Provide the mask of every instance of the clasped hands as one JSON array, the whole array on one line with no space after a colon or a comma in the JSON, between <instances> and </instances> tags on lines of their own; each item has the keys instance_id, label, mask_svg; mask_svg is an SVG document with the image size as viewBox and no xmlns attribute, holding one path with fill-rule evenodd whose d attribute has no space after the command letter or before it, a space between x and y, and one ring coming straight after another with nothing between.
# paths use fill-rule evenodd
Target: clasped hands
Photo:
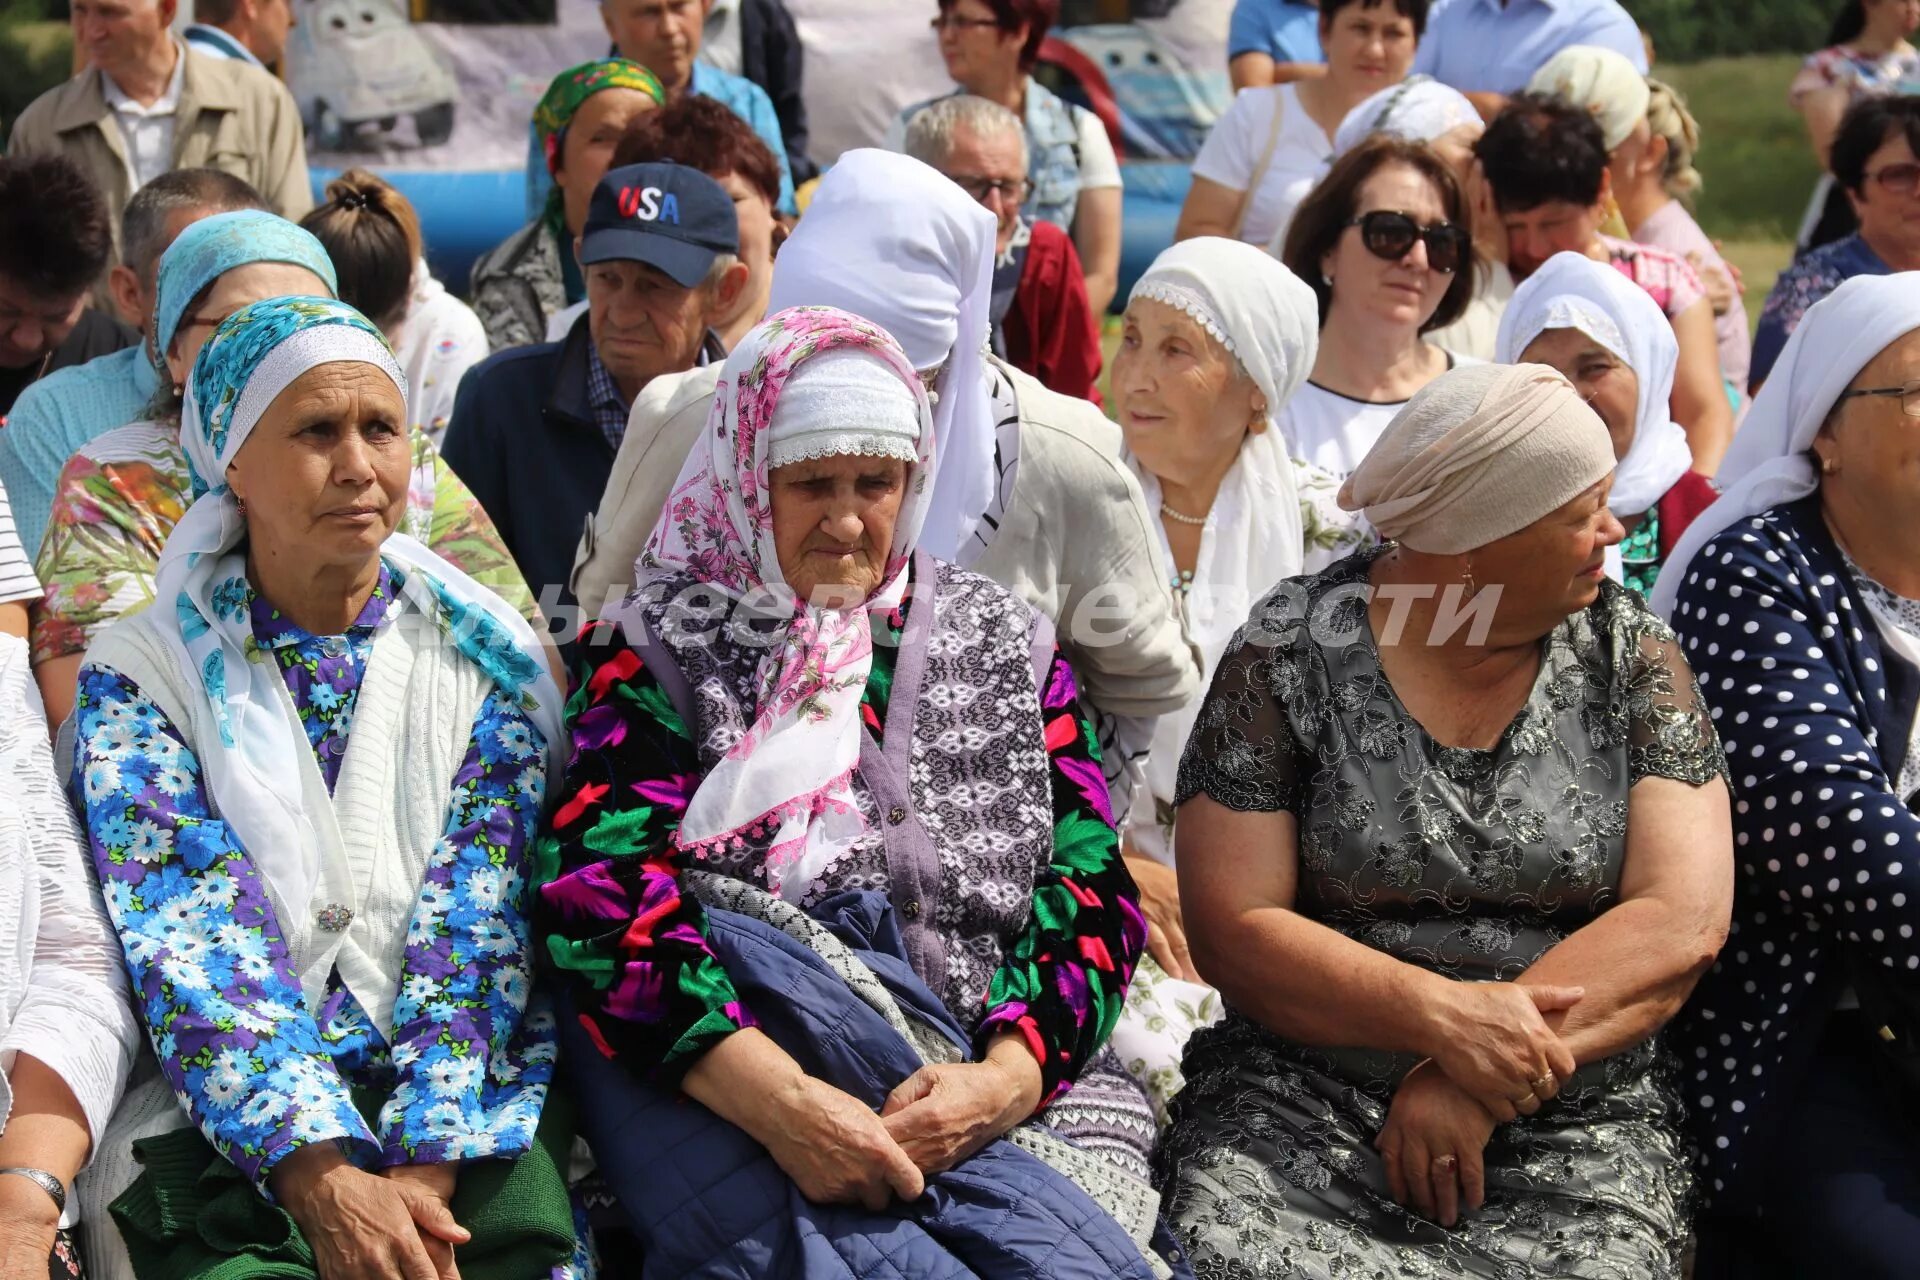
<instances>
[{"instance_id":1,"label":"clasped hands","mask_svg":"<svg viewBox=\"0 0 1920 1280\"><path fill-rule=\"evenodd\" d=\"M1573 1055L1545 1017L1571 1008L1583 995L1582 989L1501 982L1473 983L1448 982L1433 1011L1427 1058L1409 1072L1397 1089L1376 1144L1394 1200L1451 1229L1463 1208L1477 1210L1485 1200L1484 1150L1496 1126L1536 1112L1559 1091L1578 1066Z\"/></svg>"}]
</instances>

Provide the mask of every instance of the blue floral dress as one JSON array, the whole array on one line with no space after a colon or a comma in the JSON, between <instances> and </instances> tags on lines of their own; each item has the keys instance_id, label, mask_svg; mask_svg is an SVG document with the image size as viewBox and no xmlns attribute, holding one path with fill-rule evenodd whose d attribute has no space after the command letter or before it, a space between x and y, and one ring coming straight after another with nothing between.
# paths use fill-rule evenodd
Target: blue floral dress
<instances>
[{"instance_id":1,"label":"blue floral dress","mask_svg":"<svg viewBox=\"0 0 1920 1280\"><path fill-rule=\"evenodd\" d=\"M266 1194L268 1174L284 1156L311 1143L335 1140L355 1163L367 1168L522 1155L531 1148L556 1056L553 1015L527 1006L532 973L526 864L544 796L543 738L510 698L495 691L480 708L411 922L391 1027L379 1028L335 973L317 1012L309 1012L262 876L225 822L212 814L198 761L177 728L130 680L108 667L89 664L80 671L76 723L76 771L92 856L159 1063L184 1108L215 1148ZM336 785L377 630L404 606L385 567L375 590L346 634L316 638L242 586L234 606L250 610L254 642L279 665L329 790ZM372 1129L351 1100L354 1086L387 1098ZM558 1275L585 1275L584 1250Z\"/></svg>"}]
</instances>

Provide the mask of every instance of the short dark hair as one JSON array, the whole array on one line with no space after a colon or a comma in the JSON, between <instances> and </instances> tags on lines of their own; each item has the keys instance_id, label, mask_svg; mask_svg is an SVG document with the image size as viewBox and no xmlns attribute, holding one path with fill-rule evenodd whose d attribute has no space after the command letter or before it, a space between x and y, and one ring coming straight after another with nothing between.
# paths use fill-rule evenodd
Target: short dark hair
<instances>
[{"instance_id":1,"label":"short dark hair","mask_svg":"<svg viewBox=\"0 0 1920 1280\"><path fill-rule=\"evenodd\" d=\"M1554 95L1526 92L1513 95L1473 148L1491 185L1497 206L1504 212L1524 212L1556 200L1589 207L1598 201L1609 159L1603 131L1591 112Z\"/></svg>"},{"instance_id":2,"label":"short dark hair","mask_svg":"<svg viewBox=\"0 0 1920 1280\"><path fill-rule=\"evenodd\" d=\"M1332 251L1357 211L1361 188L1378 170L1394 162L1410 165L1437 188L1447 219L1471 235L1471 211L1454 170L1427 143L1377 133L1340 158L1296 209L1285 239L1282 260L1291 271L1312 288L1317 298L1320 323L1323 327L1330 312L1333 291L1322 275L1321 260ZM1479 258L1470 240L1441 300L1419 331L1423 333L1452 324L1464 313L1474 294Z\"/></svg>"},{"instance_id":3,"label":"short dark hair","mask_svg":"<svg viewBox=\"0 0 1920 1280\"><path fill-rule=\"evenodd\" d=\"M982 0L1003 32L1013 32L1026 27L1027 37L1021 48L1019 66L1023 71L1030 70L1037 61L1040 48L1052 26L1058 21L1060 5L1059 0ZM957 0L938 0L939 13L944 14L953 7Z\"/></svg>"},{"instance_id":4,"label":"short dark hair","mask_svg":"<svg viewBox=\"0 0 1920 1280\"><path fill-rule=\"evenodd\" d=\"M193 18L197 22L219 27L233 20L239 9L239 0L193 0Z\"/></svg>"},{"instance_id":5,"label":"short dark hair","mask_svg":"<svg viewBox=\"0 0 1920 1280\"><path fill-rule=\"evenodd\" d=\"M378 324L391 324L403 313L410 294L415 265L423 252L418 216L405 197L379 177L363 169L350 169L326 185L323 202L300 221L323 245L335 268L339 284L338 297Z\"/></svg>"},{"instance_id":6,"label":"short dark hair","mask_svg":"<svg viewBox=\"0 0 1920 1280\"><path fill-rule=\"evenodd\" d=\"M53 300L72 300L98 283L111 261L113 249L111 220L105 200L82 168L63 154L0 158L0 274L33 296Z\"/></svg>"},{"instance_id":7,"label":"short dark hair","mask_svg":"<svg viewBox=\"0 0 1920 1280\"><path fill-rule=\"evenodd\" d=\"M150 282L166 246L162 242L171 213L184 209L204 209L214 213L242 210L270 210L263 197L247 181L211 167L169 170L141 187L130 199L121 218L121 263L135 272L143 282Z\"/></svg>"},{"instance_id":8,"label":"short dark hair","mask_svg":"<svg viewBox=\"0 0 1920 1280\"><path fill-rule=\"evenodd\" d=\"M688 93L655 110L646 112L630 124L614 150L610 170L640 163L666 162L687 165L717 180L731 173L743 178L777 207L780 199L780 166L772 151L740 116L715 99Z\"/></svg>"},{"instance_id":9,"label":"short dark hair","mask_svg":"<svg viewBox=\"0 0 1920 1280\"><path fill-rule=\"evenodd\" d=\"M1340 9L1357 5L1364 8L1390 7L1401 16L1407 18L1412 22L1416 40L1424 36L1429 10L1429 0L1319 0L1319 24L1322 30L1328 29Z\"/></svg>"},{"instance_id":10,"label":"short dark hair","mask_svg":"<svg viewBox=\"0 0 1920 1280\"><path fill-rule=\"evenodd\" d=\"M1857 195L1861 194L1866 180L1866 166L1871 156L1898 133L1903 134L1911 147L1920 156L1920 95L1864 97L1850 106L1841 119L1830 150L1830 170L1840 186Z\"/></svg>"}]
</instances>

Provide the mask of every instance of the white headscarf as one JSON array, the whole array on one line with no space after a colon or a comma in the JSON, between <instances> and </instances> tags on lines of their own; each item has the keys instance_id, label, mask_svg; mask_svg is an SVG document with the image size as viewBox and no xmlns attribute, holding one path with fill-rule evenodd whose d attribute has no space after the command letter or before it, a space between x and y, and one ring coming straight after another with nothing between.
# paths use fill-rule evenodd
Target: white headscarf
<instances>
[{"instance_id":1,"label":"white headscarf","mask_svg":"<svg viewBox=\"0 0 1920 1280\"><path fill-rule=\"evenodd\" d=\"M1690 561L1708 541L1743 519L1808 496L1819 488L1819 470L1810 452L1814 439L1847 385L1886 347L1920 327L1920 271L1880 276L1855 276L1807 310L1783 349L1759 395L1754 400L1715 477L1723 495L1687 528L1663 568L1649 602L1654 611L1669 620Z\"/></svg>"},{"instance_id":2,"label":"white headscarf","mask_svg":"<svg viewBox=\"0 0 1920 1280\"><path fill-rule=\"evenodd\" d=\"M1280 581L1303 571L1303 534L1292 467L1278 423L1283 407L1311 372L1318 350L1318 309L1312 290L1266 252L1237 240L1207 237L1183 241L1162 253L1134 287L1128 303L1147 298L1176 308L1196 320L1246 371L1266 398L1267 429L1246 435L1208 514L1185 611L1191 639L1199 646L1209 674L1255 602ZM1181 711L1159 717L1145 770L1154 797L1171 803L1180 756L1199 710L1198 699ZM1135 830L1135 842L1146 852L1169 862L1173 853L1152 823L1153 807L1135 806L1143 821ZM1150 509L1157 509L1163 497L1159 480L1131 455L1127 459L1142 485ZM1162 525L1156 524L1170 577L1173 563Z\"/></svg>"},{"instance_id":3,"label":"white headscarf","mask_svg":"<svg viewBox=\"0 0 1920 1280\"><path fill-rule=\"evenodd\" d=\"M1374 94L1348 112L1333 136L1333 155L1336 160L1374 134L1383 133L1413 141L1432 142L1455 130L1470 125L1478 127L1484 123L1471 102L1462 93L1427 76L1417 74Z\"/></svg>"},{"instance_id":4,"label":"white headscarf","mask_svg":"<svg viewBox=\"0 0 1920 1280\"><path fill-rule=\"evenodd\" d=\"M1678 357L1677 340L1663 313L1649 295L1612 267L1573 252L1558 253L1517 289L1503 316L1498 335L1496 359L1502 363L1518 363L1525 348L1547 329L1575 328L1609 350L1635 372L1638 386L1634 437L1626 455L1617 465L1608 505L1618 516L1632 517L1651 509L1692 466L1692 455L1684 430L1672 421L1669 405ZM1618 581L1624 574L1617 546L1608 549L1607 572Z\"/></svg>"},{"instance_id":5,"label":"white headscarf","mask_svg":"<svg viewBox=\"0 0 1920 1280\"><path fill-rule=\"evenodd\" d=\"M830 306L865 319L890 333L918 371L945 365L933 389L935 429L941 451L921 544L937 558L958 561L991 501L995 485L993 412L983 359L988 344L996 226L992 215L937 170L906 156L871 148L846 152L820 181L806 214L776 259L768 307L769 315L794 307Z\"/></svg>"},{"instance_id":6,"label":"white headscarf","mask_svg":"<svg viewBox=\"0 0 1920 1280\"><path fill-rule=\"evenodd\" d=\"M1590 112L1600 124L1608 151L1615 149L1631 135L1637 123L1646 118L1651 94L1645 76L1624 55L1610 48L1577 45L1563 48L1536 72L1526 87L1531 92L1553 95Z\"/></svg>"},{"instance_id":7,"label":"white headscarf","mask_svg":"<svg viewBox=\"0 0 1920 1280\"><path fill-rule=\"evenodd\" d=\"M271 658L248 660L252 634L243 550L247 522L225 480L227 468L275 398L304 373L323 364L346 362L374 365L406 396L405 379L380 331L350 306L330 299L279 298L249 305L222 322L198 355L186 391L181 429L195 499L168 538L156 568L153 618L161 636L211 704L221 740L197 744L216 804L284 907L305 908L322 871L307 858L298 756L311 750L290 702L273 686L280 678ZM553 753L561 748L563 701L529 625L496 596L414 539L396 531L380 546L380 556L398 580L401 599L436 620L450 642L519 702Z\"/></svg>"}]
</instances>

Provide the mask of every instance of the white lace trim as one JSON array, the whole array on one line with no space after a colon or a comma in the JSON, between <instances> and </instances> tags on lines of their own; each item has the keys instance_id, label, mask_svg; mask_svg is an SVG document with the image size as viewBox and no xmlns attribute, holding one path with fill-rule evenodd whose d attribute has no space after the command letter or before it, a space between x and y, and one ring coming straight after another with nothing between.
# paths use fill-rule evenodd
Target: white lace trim
<instances>
[{"instance_id":1,"label":"white lace trim","mask_svg":"<svg viewBox=\"0 0 1920 1280\"><path fill-rule=\"evenodd\" d=\"M914 442L891 433L863 432L856 429L805 433L773 443L769 449L768 462L769 469L828 457L851 456L897 459L910 464L919 461Z\"/></svg>"},{"instance_id":2,"label":"white lace trim","mask_svg":"<svg viewBox=\"0 0 1920 1280\"><path fill-rule=\"evenodd\" d=\"M1232 340L1211 299L1200 289L1163 280L1144 279L1131 291L1130 300L1144 298L1162 303L1181 311L1203 327L1211 337L1236 359L1240 358Z\"/></svg>"}]
</instances>

